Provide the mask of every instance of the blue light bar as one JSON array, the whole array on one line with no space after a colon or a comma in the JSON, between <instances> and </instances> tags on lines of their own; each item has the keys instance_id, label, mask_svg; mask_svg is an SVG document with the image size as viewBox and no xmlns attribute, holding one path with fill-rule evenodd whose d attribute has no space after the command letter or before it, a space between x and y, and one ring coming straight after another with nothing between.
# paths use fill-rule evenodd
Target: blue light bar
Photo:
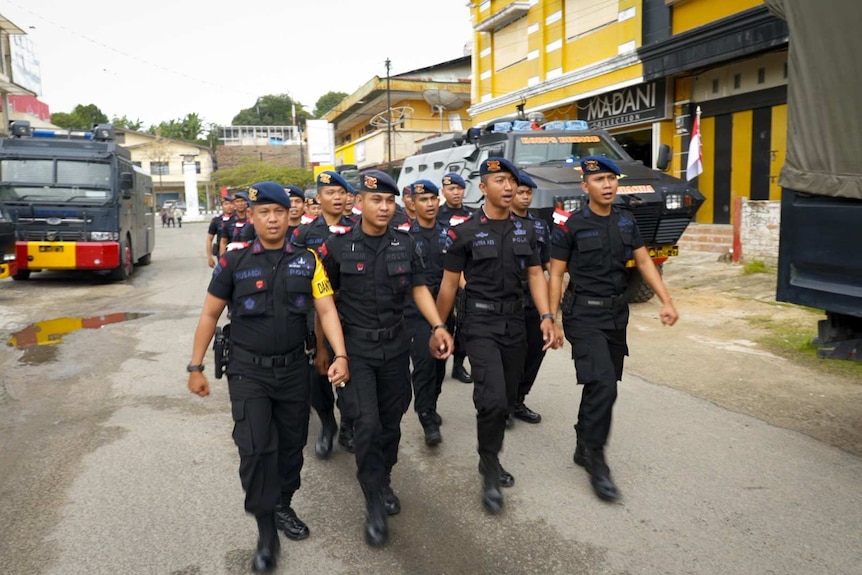
<instances>
[{"instance_id":1,"label":"blue light bar","mask_svg":"<svg viewBox=\"0 0 862 575\"><path fill-rule=\"evenodd\" d=\"M83 132L63 131L59 131L47 129L32 129L32 137L45 138L74 138L91 140L93 137L93 132Z\"/></svg>"}]
</instances>

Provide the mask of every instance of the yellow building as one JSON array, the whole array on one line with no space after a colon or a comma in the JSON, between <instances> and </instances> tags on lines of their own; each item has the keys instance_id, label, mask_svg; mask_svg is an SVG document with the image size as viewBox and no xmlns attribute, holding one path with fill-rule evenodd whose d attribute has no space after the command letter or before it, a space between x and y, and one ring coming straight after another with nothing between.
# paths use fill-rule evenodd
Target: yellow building
<instances>
[{"instance_id":1,"label":"yellow building","mask_svg":"<svg viewBox=\"0 0 862 575\"><path fill-rule=\"evenodd\" d=\"M352 164L361 169L398 169L406 157L415 154L425 142L446 134L461 133L473 125L467 111L470 104L470 56L457 59L416 70L386 77L375 76L324 116L334 127L335 147L335 162L337 166Z\"/></svg>"},{"instance_id":2,"label":"yellow building","mask_svg":"<svg viewBox=\"0 0 862 575\"><path fill-rule=\"evenodd\" d=\"M768 13L761 0L484 0L471 3L471 16L475 32L473 45L471 114L476 125L515 113L515 107L522 104L525 113L542 112L547 120L582 119L613 134L631 156L655 167L661 144L671 145L673 156L670 173L684 179L693 110L701 106L704 173L695 181L707 199L696 220L705 223L730 223L733 197L778 198L777 174L783 162L786 127L786 23Z\"/></svg>"}]
</instances>

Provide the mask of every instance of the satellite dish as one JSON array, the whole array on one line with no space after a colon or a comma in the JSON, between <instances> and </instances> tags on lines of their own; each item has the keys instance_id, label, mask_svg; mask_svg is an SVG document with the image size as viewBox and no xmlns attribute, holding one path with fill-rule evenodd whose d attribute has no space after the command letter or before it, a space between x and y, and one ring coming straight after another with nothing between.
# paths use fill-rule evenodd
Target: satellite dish
<instances>
[{"instance_id":1,"label":"satellite dish","mask_svg":"<svg viewBox=\"0 0 862 575\"><path fill-rule=\"evenodd\" d=\"M437 89L431 88L423 91L423 99L435 110L442 112L442 110L455 110L463 107L464 103L459 95L444 89Z\"/></svg>"}]
</instances>

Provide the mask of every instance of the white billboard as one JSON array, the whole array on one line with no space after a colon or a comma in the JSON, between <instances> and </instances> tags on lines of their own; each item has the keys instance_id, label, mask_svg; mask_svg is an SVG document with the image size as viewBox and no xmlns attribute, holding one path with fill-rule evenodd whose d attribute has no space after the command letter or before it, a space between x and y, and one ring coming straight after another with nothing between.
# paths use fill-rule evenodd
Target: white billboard
<instances>
[{"instance_id":1,"label":"white billboard","mask_svg":"<svg viewBox=\"0 0 862 575\"><path fill-rule=\"evenodd\" d=\"M334 126L325 120L311 119L306 120L306 128L309 162L324 165L335 165L335 159L334 152L335 148L334 139Z\"/></svg>"},{"instance_id":2,"label":"white billboard","mask_svg":"<svg viewBox=\"0 0 862 575\"><path fill-rule=\"evenodd\" d=\"M11 77L12 82L40 96L41 92L41 86L40 63L34 45L31 40L24 35L10 35Z\"/></svg>"}]
</instances>

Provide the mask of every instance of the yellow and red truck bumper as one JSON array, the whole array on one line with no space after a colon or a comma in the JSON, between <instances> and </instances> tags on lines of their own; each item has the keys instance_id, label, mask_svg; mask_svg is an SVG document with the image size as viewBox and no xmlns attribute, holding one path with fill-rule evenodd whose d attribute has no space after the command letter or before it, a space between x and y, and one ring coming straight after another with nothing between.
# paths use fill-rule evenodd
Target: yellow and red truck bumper
<instances>
[{"instance_id":1,"label":"yellow and red truck bumper","mask_svg":"<svg viewBox=\"0 0 862 575\"><path fill-rule=\"evenodd\" d=\"M4 279L12 276L17 273L18 267L16 261L7 261L9 262L0 263L0 279Z\"/></svg>"},{"instance_id":2,"label":"yellow and red truck bumper","mask_svg":"<svg viewBox=\"0 0 862 575\"><path fill-rule=\"evenodd\" d=\"M31 241L29 242L16 242L16 262L19 269L62 270L80 269L85 270L112 269L119 267L119 242L49 242Z\"/></svg>"}]
</instances>

